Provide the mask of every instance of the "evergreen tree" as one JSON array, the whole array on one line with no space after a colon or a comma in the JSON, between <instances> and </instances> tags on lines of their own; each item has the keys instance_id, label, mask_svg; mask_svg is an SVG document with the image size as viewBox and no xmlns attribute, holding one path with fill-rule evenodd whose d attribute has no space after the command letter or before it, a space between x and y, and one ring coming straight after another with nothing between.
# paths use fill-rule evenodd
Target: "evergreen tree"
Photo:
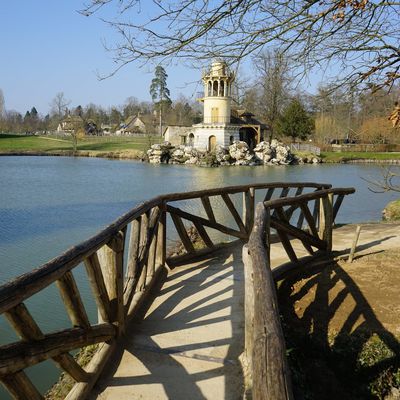
<instances>
[{"instance_id":1,"label":"evergreen tree","mask_svg":"<svg viewBox=\"0 0 400 400\"><path fill-rule=\"evenodd\" d=\"M303 140L313 132L314 126L314 121L310 117L305 109L299 100L295 99L287 106L279 120L278 127L280 134L291 137L294 142L297 137Z\"/></svg>"},{"instance_id":2,"label":"evergreen tree","mask_svg":"<svg viewBox=\"0 0 400 400\"><path fill-rule=\"evenodd\" d=\"M170 92L167 86L166 80L168 76L164 68L160 65L158 65L155 70L155 76L152 80L150 87L150 92L153 101L157 107L159 112L159 116L160 136L162 136L162 119L163 109L167 106L171 105Z\"/></svg>"}]
</instances>

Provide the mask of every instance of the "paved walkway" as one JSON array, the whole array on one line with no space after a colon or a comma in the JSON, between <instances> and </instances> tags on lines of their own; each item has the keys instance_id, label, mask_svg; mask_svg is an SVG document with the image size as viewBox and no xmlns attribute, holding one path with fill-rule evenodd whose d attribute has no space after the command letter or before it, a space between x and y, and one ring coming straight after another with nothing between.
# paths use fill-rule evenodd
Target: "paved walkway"
<instances>
[{"instance_id":1,"label":"paved walkway","mask_svg":"<svg viewBox=\"0 0 400 400\"><path fill-rule=\"evenodd\" d=\"M125 341L124 347L111 363L110 371L93 392L92 399L180 399L196 400L205 399L242 399L242 372L238 358L243 350L243 295L244 289L243 266L241 259L241 242L237 246L225 249L216 256L207 260L177 268L170 272L158 295L147 311L145 319L139 324L130 326L132 333Z\"/></svg>"},{"instance_id":2,"label":"paved walkway","mask_svg":"<svg viewBox=\"0 0 400 400\"><path fill-rule=\"evenodd\" d=\"M238 357L243 351L244 334L243 329L243 296L244 292L243 267L241 256L242 245L238 242L235 246L225 249L217 255L207 260L177 268L170 272L158 295L148 309L143 321L132 325L120 351L109 364L109 369L97 385L90 399L110 400L139 399L186 399L190 400L205 399L241 399L243 390L242 385L242 372ZM366 224L362 227L357 254L370 253L400 246L399 224ZM348 225L334 230L334 250L344 250L350 248L356 230L356 225ZM280 244L273 244L271 254L273 266L289 261ZM301 247L296 243L296 250Z\"/></svg>"}]
</instances>

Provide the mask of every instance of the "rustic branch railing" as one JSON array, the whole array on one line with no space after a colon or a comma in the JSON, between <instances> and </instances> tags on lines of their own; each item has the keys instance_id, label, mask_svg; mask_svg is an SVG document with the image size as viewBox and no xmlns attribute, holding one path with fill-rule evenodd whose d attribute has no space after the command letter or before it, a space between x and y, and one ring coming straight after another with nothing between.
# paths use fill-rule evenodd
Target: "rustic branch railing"
<instances>
[{"instance_id":1,"label":"rustic branch railing","mask_svg":"<svg viewBox=\"0 0 400 400\"><path fill-rule=\"evenodd\" d=\"M288 400L293 399L290 377L290 373L287 363L285 341L281 326L274 279L271 269L270 255L271 247L271 229L275 230L290 261L296 266L298 257L290 239L298 239L308 253L312 255L317 251L328 252L332 250L332 229L335 218L345 195L353 193L354 189L350 188L342 189L328 189L316 190L307 194L266 201L257 205L253 229L248 242L243 248L243 259L245 267L245 362L247 366L248 384L253 400ZM296 210L300 212L295 216Z\"/></svg>"},{"instance_id":2,"label":"rustic branch railing","mask_svg":"<svg viewBox=\"0 0 400 400\"><path fill-rule=\"evenodd\" d=\"M270 183L237 186L159 196L139 205L93 237L74 247L40 267L0 287L0 314L4 315L21 340L0 347L0 380L14 398L34 400L44 398L23 370L50 358L76 382L66 399L82 399L89 393L115 346L116 339L124 333L127 320L133 316L166 265L170 267L201 257L222 247L212 235L212 231L247 241L253 226L255 201L257 195L264 200L267 207L274 210L270 225L277 230L289 254L291 254L289 236L298 237L308 248L329 249L330 227L340 203L333 204L329 194L330 185L314 183ZM53 284L57 286L71 325L54 332L44 333L25 304L28 299ZM98 311L98 324L91 323L74 277L74 268L83 264ZM83 369L69 352L95 343L99 344L97 351L88 365ZM178 238L183 245L185 254L168 254L167 241ZM189 225L194 227L204 246L200 249L194 245L187 232ZM299 209L301 214L295 228L289 222ZM316 199L314 211L306 208L310 198ZM308 221L310 233L303 231L303 220ZM229 221L221 217L221 211L228 211ZM288 201L291 191L292 197L300 199L299 203ZM242 212L238 212L238 203L242 204ZM240 202L234 195L242 196ZM258 266L258 259L252 263ZM329 215L328 209L334 210Z\"/></svg>"}]
</instances>

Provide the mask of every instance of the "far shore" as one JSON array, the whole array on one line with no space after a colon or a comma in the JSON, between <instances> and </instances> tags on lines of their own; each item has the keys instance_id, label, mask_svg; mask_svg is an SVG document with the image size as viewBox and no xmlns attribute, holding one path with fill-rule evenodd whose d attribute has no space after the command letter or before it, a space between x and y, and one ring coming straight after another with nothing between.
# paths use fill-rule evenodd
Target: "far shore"
<instances>
[{"instance_id":1,"label":"far shore","mask_svg":"<svg viewBox=\"0 0 400 400\"><path fill-rule=\"evenodd\" d=\"M97 158L120 159L146 161L146 155L144 151L133 149L110 151L86 150L78 150L75 152L72 150L51 150L47 151L33 150L0 150L0 156L49 156L72 157L92 157ZM400 159L384 159L364 158L360 158L350 156L346 157L339 157L326 159L322 158L322 163L360 164L398 165L400 165Z\"/></svg>"}]
</instances>

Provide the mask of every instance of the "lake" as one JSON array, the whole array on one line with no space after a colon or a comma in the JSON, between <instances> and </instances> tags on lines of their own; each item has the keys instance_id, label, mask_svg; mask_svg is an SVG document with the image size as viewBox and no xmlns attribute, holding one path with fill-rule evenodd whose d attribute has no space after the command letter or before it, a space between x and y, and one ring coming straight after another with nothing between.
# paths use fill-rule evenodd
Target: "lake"
<instances>
[{"instance_id":1,"label":"lake","mask_svg":"<svg viewBox=\"0 0 400 400\"><path fill-rule=\"evenodd\" d=\"M388 202L399 197L396 193L375 194L368 190L368 184L364 179L379 179L383 168L373 165L359 165L329 164L294 166L272 166L207 168L170 165L153 165L141 162L88 158L48 157L7 157L0 157L0 284L18 275L31 270L95 233L140 202L160 194L251 183L280 181L297 182L301 181L330 183L335 187L356 187L356 194L346 197L337 219L337 223L344 223L381 220L381 210ZM43 329L47 331L68 323L60 314L61 302L53 289L48 289L46 293L34 296L27 303ZM7 324L0 320L0 344L8 342L13 335ZM40 367L33 367L29 375L44 375ZM87 304L88 310L93 310L91 318L96 318L94 304ZM0 390L0 399L7 398ZM82 292L88 290L82 282ZM42 390L49 384L43 381ZM53 378L56 372L47 375Z\"/></svg>"}]
</instances>

